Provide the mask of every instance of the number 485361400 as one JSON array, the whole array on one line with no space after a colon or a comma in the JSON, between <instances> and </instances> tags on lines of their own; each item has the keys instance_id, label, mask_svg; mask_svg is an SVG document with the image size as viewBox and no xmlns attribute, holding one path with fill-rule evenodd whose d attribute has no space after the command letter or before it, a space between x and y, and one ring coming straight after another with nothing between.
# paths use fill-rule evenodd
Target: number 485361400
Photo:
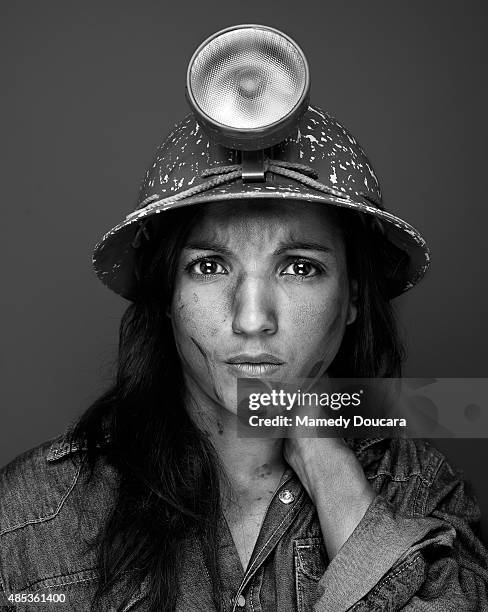
<instances>
[{"instance_id":1,"label":"number 485361400","mask_svg":"<svg viewBox=\"0 0 488 612\"><path fill-rule=\"evenodd\" d=\"M14 594L10 594L7 598L10 603L65 603L66 599L66 595L63 593L50 593L46 594L32 593L16 593Z\"/></svg>"}]
</instances>

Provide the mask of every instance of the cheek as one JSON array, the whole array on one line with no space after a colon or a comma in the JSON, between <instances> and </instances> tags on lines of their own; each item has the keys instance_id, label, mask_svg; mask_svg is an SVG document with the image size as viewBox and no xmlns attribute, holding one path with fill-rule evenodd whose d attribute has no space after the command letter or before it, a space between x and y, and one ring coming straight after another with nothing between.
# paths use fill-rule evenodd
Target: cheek
<instances>
[{"instance_id":1,"label":"cheek","mask_svg":"<svg viewBox=\"0 0 488 612\"><path fill-rule=\"evenodd\" d=\"M222 336L225 332L226 312L226 307L220 296L208 295L201 291L196 292L193 288L176 288L171 310L171 314L174 336L183 371L199 387L216 400L224 404L225 392L219 375L218 360L218 354L222 344Z\"/></svg>"},{"instance_id":2,"label":"cheek","mask_svg":"<svg viewBox=\"0 0 488 612\"><path fill-rule=\"evenodd\" d=\"M197 339L200 345L206 346L212 344L212 338L216 338L222 330L227 320L226 306L222 299L217 296L209 296L190 288L181 287L175 290L171 311L171 316L176 340L178 345L193 337Z\"/></svg>"},{"instance_id":3,"label":"cheek","mask_svg":"<svg viewBox=\"0 0 488 612\"><path fill-rule=\"evenodd\" d=\"M324 333L328 338L333 338L343 334L346 315L346 306L343 299L337 298L326 306L319 315L322 320L324 328Z\"/></svg>"},{"instance_id":4,"label":"cheek","mask_svg":"<svg viewBox=\"0 0 488 612\"><path fill-rule=\"evenodd\" d=\"M347 303L342 292L323 291L319 294L312 295L308 300L297 303L290 302L287 316L291 333L294 337L297 354L297 358L309 366L313 366L319 360L332 360L339 348L344 334L347 314Z\"/></svg>"},{"instance_id":5,"label":"cheek","mask_svg":"<svg viewBox=\"0 0 488 612\"><path fill-rule=\"evenodd\" d=\"M313 345L319 342L330 342L342 336L344 330L345 312L341 302L338 303L330 304L326 307L309 313L306 324L302 326L303 334L307 335L308 341L312 341Z\"/></svg>"}]
</instances>

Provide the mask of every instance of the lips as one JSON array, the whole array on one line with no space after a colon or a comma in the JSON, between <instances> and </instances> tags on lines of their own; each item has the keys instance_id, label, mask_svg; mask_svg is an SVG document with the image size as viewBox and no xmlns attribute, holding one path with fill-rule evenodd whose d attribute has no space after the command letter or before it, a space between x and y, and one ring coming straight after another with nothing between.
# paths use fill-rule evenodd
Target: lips
<instances>
[{"instance_id":1,"label":"lips","mask_svg":"<svg viewBox=\"0 0 488 612\"><path fill-rule=\"evenodd\" d=\"M229 358L226 362L234 373L244 377L256 377L268 375L278 371L285 362L272 354L264 353L256 355L242 354Z\"/></svg>"},{"instance_id":2,"label":"lips","mask_svg":"<svg viewBox=\"0 0 488 612\"><path fill-rule=\"evenodd\" d=\"M227 363L234 364L267 364L282 365L284 362L275 356L271 354L267 353L256 354L258 355L243 354L237 355L226 360Z\"/></svg>"}]
</instances>

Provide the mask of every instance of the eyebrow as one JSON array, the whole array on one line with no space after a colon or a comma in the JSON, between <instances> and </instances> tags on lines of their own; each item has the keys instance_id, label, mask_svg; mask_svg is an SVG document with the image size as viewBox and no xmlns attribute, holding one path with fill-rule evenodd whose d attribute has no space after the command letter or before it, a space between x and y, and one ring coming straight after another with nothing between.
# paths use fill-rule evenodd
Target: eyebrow
<instances>
[{"instance_id":1,"label":"eyebrow","mask_svg":"<svg viewBox=\"0 0 488 612\"><path fill-rule=\"evenodd\" d=\"M192 241L188 243L183 247L184 249L203 250L210 250L215 251L221 253L225 255L232 255L233 253L229 248L222 244L216 241L212 240L206 240L202 241Z\"/></svg>"},{"instance_id":2,"label":"eyebrow","mask_svg":"<svg viewBox=\"0 0 488 612\"><path fill-rule=\"evenodd\" d=\"M314 250L330 254L334 253L333 249L321 243L310 241L301 241L292 239L284 242L280 242L279 246L273 253L273 255L280 255L290 250ZM214 240L205 240L203 241L191 241L184 246L184 249L205 250L211 250L228 256L233 255L233 251L224 245Z\"/></svg>"},{"instance_id":3,"label":"eyebrow","mask_svg":"<svg viewBox=\"0 0 488 612\"><path fill-rule=\"evenodd\" d=\"M333 249L321 243L310 241L306 241L290 240L285 242L281 242L278 248L275 250L274 254L279 255L289 250L314 250L323 252L328 253L334 253Z\"/></svg>"}]
</instances>

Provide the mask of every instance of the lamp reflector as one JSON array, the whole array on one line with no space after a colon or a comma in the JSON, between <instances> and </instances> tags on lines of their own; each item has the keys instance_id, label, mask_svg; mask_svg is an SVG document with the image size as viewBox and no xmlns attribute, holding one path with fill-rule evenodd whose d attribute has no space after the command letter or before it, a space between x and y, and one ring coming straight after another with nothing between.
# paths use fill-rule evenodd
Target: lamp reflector
<instances>
[{"instance_id":1,"label":"lamp reflector","mask_svg":"<svg viewBox=\"0 0 488 612\"><path fill-rule=\"evenodd\" d=\"M245 25L218 32L199 47L190 61L187 77L187 95L197 119L210 130L215 138L227 146L240 149L260 149L277 143L292 131L301 115L308 107L309 73L306 58L296 43L284 34L274 29L263 26Z\"/></svg>"}]
</instances>

